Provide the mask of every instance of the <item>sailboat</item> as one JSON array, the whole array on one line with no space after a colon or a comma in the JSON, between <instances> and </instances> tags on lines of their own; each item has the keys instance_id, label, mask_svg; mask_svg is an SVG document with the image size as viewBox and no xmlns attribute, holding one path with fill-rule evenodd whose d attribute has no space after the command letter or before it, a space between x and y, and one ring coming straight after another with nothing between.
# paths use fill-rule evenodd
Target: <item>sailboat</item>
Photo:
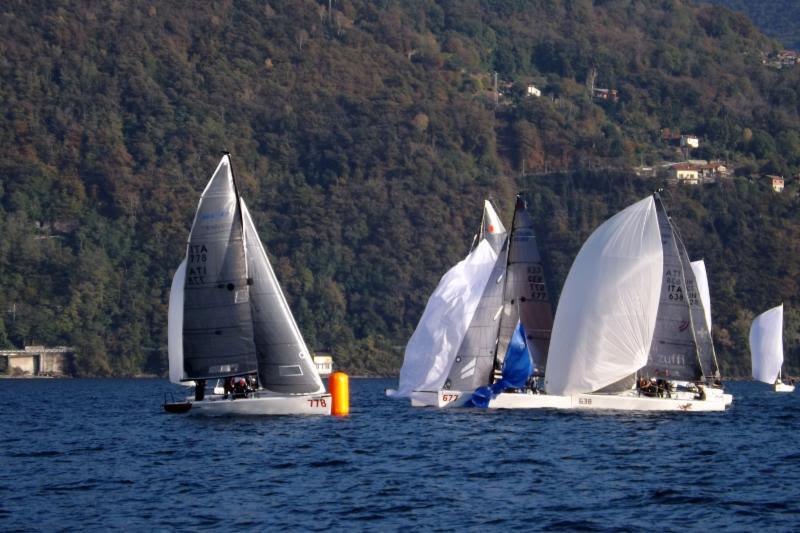
<instances>
[{"instance_id":1,"label":"sailboat","mask_svg":"<svg viewBox=\"0 0 800 533\"><path fill-rule=\"evenodd\" d=\"M174 274L171 288L168 317L169 378L174 383L195 382L196 394L182 402L164 403L166 411L219 415L330 414L331 396L325 390L312 358L284 296L244 201L239 195L229 154L225 153L202 194L190 233L185 257ZM204 392L207 380L222 380L228 383L222 394Z\"/></svg>"},{"instance_id":2,"label":"sailboat","mask_svg":"<svg viewBox=\"0 0 800 533\"><path fill-rule=\"evenodd\" d=\"M533 389L503 391L488 402L488 408L540 408L659 411L721 411L733 399L721 389L717 362L703 310L697 297L696 284L685 249L658 195L654 194L624 209L597 228L583 245L570 270L560 298L553 326L545 375L545 394Z\"/></svg>"},{"instance_id":3,"label":"sailboat","mask_svg":"<svg viewBox=\"0 0 800 533\"><path fill-rule=\"evenodd\" d=\"M553 313L533 225L522 199L517 197L511 231L507 234L490 203L485 204L481 237L470 255L446 275L430 299L419 325L407 347L403 368L413 361L413 368L420 369L427 377L423 380L406 380L401 370L399 395L410 397L413 406L458 407L472 402L476 391L494 383L533 386L544 374ZM441 320L429 320L428 308L444 304L460 311L458 336L450 335L453 339L444 350L431 357L430 334L419 335L419 331L431 331L442 337L444 328ZM470 287L468 307L438 296L447 292L439 290L451 286L449 274L460 267ZM478 262L481 268L470 274L467 266ZM516 376L512 379L507 371L515 367ZM494 220L487 232L486 220ZM520 373L520 368L528 369L523 377Z\"/></svg>"},{"instance_id":4,"label":"sailboat","mask_svg":"<svg viewBox=\"0 0 800 533\"><path fill-rule=\"evenodd\" d=\"M750 328L749 339L752 367L752 375L754 379L774 386L775 392L794 392L794 383L786 383L782 380L781 371L784 357L783 350L783 303L761 314L755 318Z\"/></svg>"},{"instance_id":5,"label":"sailboat","mask_svg":"<svg viewBox=\"0 0 800 533\"><path fill-rule=\"evenodd\" d=\"M411 398L414 404L428 402L430 396L441 390L478 306L500 251L504 247L507 232L490 200L485 200L480 228L473 241L468 255L445 274L430 297L418 324L406 347L400 375L398 389L386 389L387 396L398 398Z\"/></svg>"}]
</instances>

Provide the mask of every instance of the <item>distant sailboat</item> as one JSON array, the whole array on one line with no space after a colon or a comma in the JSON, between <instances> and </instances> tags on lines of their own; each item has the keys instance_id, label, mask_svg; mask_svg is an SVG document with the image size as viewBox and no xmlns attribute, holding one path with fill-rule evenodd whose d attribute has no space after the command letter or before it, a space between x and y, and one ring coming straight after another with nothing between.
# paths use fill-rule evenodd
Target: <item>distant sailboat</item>
<instances>
[{"instance_id":1,"label":"distant sailboat","mask_svg":"<svg viewBox=\"0 0 800 533\"><path fill-rule=\"evenodd\" d=\"M194 399L164 405L168 411L190 410L194 413L217 415L242 414L330 414L330 395L326 392L309 351L295 322L248 211L237 190L230 158L226 153L220 162L202 195L190 234L186 256L176 271L171 287L168 323L170 380L175 383L195 382L198 388ZM228 387L224 394L205 394L205 381L219 379L242 384Z\"/></svg>"},{"instance_id":2,"label":"distant sailboat","mask_svg":"<svg viewBox=\"0 0 800 533\"><path fill-rule=\"evenodd\" d=\"M785 383L781 376L781 368L784 360L783 345L783 303L759 315L754 319L750 329L749 340L751 353L752 371L753 378L773 386L776 392L794 392L794 383Z\"/></svg>"}]
</instances>

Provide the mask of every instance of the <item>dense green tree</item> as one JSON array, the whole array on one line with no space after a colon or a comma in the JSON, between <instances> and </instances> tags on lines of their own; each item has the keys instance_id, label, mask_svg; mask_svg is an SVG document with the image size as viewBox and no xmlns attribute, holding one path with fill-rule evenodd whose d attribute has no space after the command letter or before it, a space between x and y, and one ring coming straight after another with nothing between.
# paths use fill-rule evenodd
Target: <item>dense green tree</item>
<instances>
[{"instance_id":1,"label":"dense green tree","mask_svg":"<svg viewBox=\"0 0 800 533\"><path fill-rule=\"evenodd\" d=\"M302 329L313 348L329 350L344 367L360 373L387 373L399 368L401 351L441 273L465 254L477 226L482 198L493 194L508 220L516 188L525 187L547 243L549 262L562 279L582 241L598 223L654 184L632 182L630 172L611 170L672 156L660 135L662 127L701 135L705 157L730 159L742 177L734 186L686 193L680 209L695 244L708 232L703 254L714 264L719 337L732 362L743 356L744 323L776 294L792 302L796 272L786 251L796 248L794 195L776 197L761 183L746 183L746 176L769 172L792 176L800 170L798 131L800 69L771 70L760 59L778 48L741 16L721 8L660 1L521 0L516 2L360 0L333 2L306 0L168 3L13 0L0 6L0 107L0 343L5 346L35 343L68 344L78 347L77 373L102 375L165 371L166 307L171 276L181 258L199 194L224 148L233 152L239 184ZM600 101L590 95L590 84L619 91L619 100ZM497 106L490 92L492 72L498 70L504 93ZM532 82L545 92L542 98L528 97L522 89ZM523 170L539 178L514 179Z\"/></svg>"}]
</instances>

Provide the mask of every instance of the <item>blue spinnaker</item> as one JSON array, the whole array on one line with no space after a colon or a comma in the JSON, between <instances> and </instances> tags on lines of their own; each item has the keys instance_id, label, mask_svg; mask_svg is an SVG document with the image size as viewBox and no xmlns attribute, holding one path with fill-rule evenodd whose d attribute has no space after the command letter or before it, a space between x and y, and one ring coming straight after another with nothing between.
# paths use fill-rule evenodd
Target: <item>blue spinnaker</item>
<instances>
[{"instance_id":1,"label":"blue spinnaker","mask_svg":"<svg viewBox=\"0 0 800 533\"><path fill-rule=\"evenodd\" d=\"M473 407L488 407L489 401L508 388L523 388L534 371L534 367L531 355L527 345L525 331L520 321L517 326L509 344L503 364L501 379L491 385L476 389L465 405Z\"/></svg>"}]
</instances>

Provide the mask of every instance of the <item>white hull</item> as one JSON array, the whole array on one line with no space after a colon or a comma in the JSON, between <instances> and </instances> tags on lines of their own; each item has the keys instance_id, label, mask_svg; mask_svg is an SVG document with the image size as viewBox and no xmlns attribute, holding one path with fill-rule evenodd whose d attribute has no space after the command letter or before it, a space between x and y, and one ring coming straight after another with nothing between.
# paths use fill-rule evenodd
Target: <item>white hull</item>
<instances>
[{"instance_id":1,"label":"white hull","mask_svg":"<svg viewBox=\"0 0 800 533\"><path fill-rule=\"evenodd\" d=\"M263 394L252 397L233 399L218 395L209 395L202 401L195 401L191 398L187 399L193 404L188 414L211 416L246 415L331 415L331 394L294 395L290 396L272 395Z\"/></svg>"},{"instance_id":2,"label":"white hull","mask_svg":"<svg viewBox=\"0 0 800 533\"><path fill-rule=\"evenodd\" d=\"M537 394L529 392L501 393L489 402L488 409L539 409L543 408L558 409L638 411L724 411L726 407L732 403L733 395L725 394L721 389L705 388L705 398L699 399L697 394L686 392L673 393L671 397L650 397L642 395L633 390L618 394L579 394L564 396ZM451 391L413 391L410 404L415 407L428 406L442 408L462 407L471 396L471 392Z\"/></svg>"},{"instance_id":3,"label":"white hull","mask_svg":"<svg viewBox=\"0 0 800 533\"><path fill-rule=\"evenodd\" d=\"M779 382L774 384L774 388L775 392L792 392L795 390L795 386L790 384L788 384L781 382Z\"/></svg>"}]
</instances>

